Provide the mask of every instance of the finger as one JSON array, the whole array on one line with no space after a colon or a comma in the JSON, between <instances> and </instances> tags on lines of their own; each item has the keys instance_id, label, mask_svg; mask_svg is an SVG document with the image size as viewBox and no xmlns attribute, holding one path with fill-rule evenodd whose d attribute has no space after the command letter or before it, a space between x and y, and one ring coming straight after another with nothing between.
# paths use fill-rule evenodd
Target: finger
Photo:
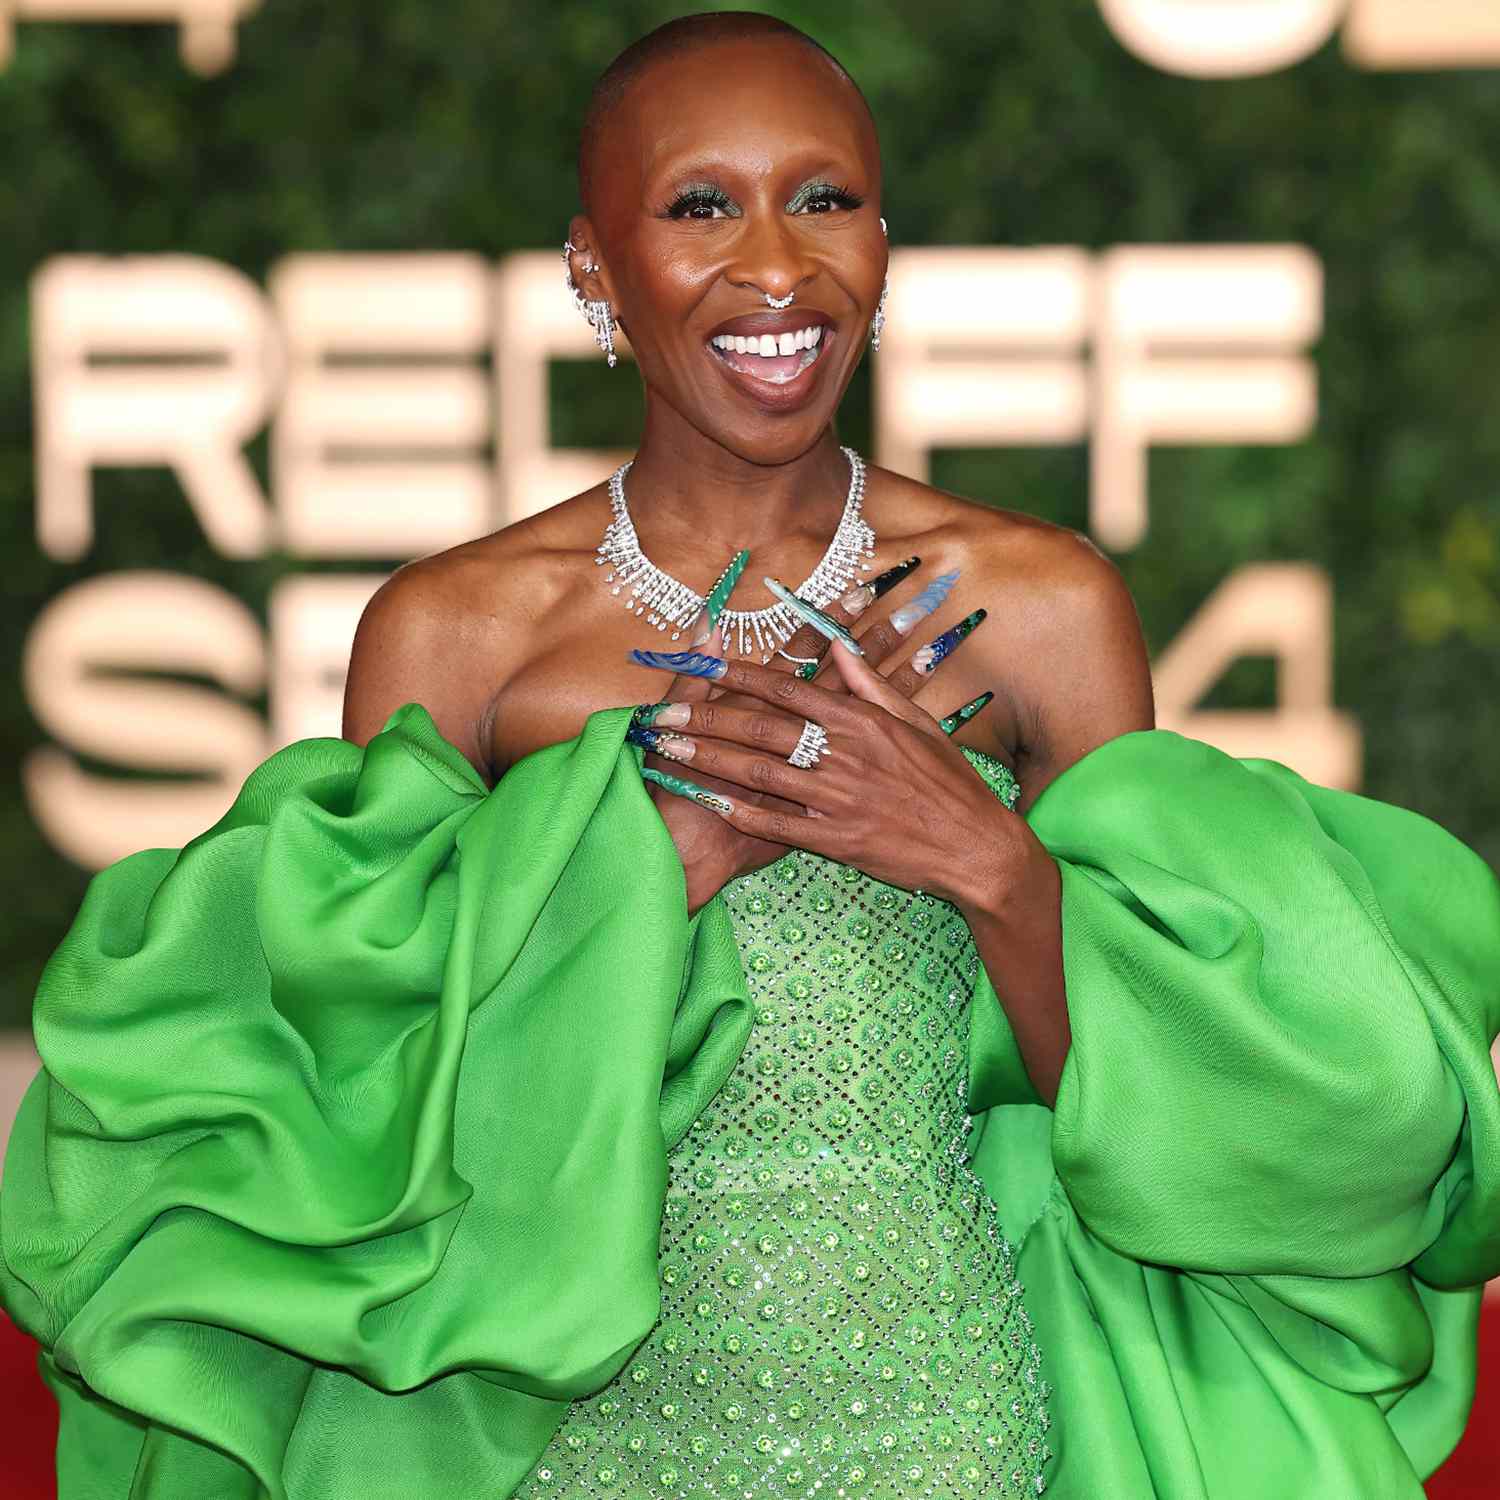
<instances>
[{"instance_id":1,"label":"finger","mask_svg":"<svg viewBox=\"0 0 1500 1500\"><path fill-rule=\"evenodd\" d=\"M719 779L698 767L695 771L695 784L701 788L725 797L739 794L740 789L728 781ZM653 758L661 757L661 764L653 766L643 762L642 773L644 777L646 770L652 770L656 775L645 779L656 780L660 774L677 774L678 758L658 748L652 751ZM803 806L768 796L763 799L764 805L794 812L800 814Z\"/></svg>"},{"instance_id":2,"label":"finger","mask_svg":"<svg viewBox=\"0 0 1500 1500\"><path fill-rule=\"evenodd\" d=\"M674 670L680 665L682 670L711 678L728 694L736 694L758 700L781 712L822 724L827 730L841 729L856 730L863 718L863 711L851 704L847 693L804 682L770 667L743 660L696 656L691 663L679 663L678 658L654 659L652 653L632 652L632 658L643 664Z\"/></svg>"},{"instance_id":3,"label":"finger","mask_svg":"<svg viewBox=\"0 0 1500 1500\"><path fill-rule=\"evenodd\" d=\"M830 732L837 729L860 733L866 716L864 710L851 703L847 693L832 691L760 664L695 653L661 653L635 650L628 654L638 664L716 681L727 692L742 694L824 726ZM871 670L868 675L884 690L886 684ZM848 655L847 648L840 644L839 654ZM899 695L890 694L892 701L899 701Z\"/></svg>"},{"instance_id":4,"label":"finger","mask_svg":"<svg viewBox=\"0 0 1500 1500\"><path fill-rule=\"evenodd\" d=\"M826 774L823 764L811 770L789 764L785 756L749 750L729 742L674 733L664 737L659 753L692 773L731 783L754 793L802 808L816 807L825 812L845 807L845 783ZM834 756L834 751L826 748L820 753L820 762Z\"/></svg>"},{"instance_id":5,"label":"finger","mask_svg":"<svg viewBox=\"0 0 1500 1500\"><path fill-rule=\"evenodd\" d=\"M909 660L890 674L887 680L894 689L906 697L912 696L933 674L938 668L987 618L987 611L981 608L973 612L918 649Z\"/></svg>"},{"instance_id":6,"label":"finger","mask_svg":"<svg viewBox=\"0 0 1500 1500\"><path fill-rule=\"evenodd\" d=\"M785 644L773 654L772 665L786 660L787 667L808 680L815 675L829 643L827 637L810 623L803 623ZM918 564L921 559L913 558L873 580L854 585L837 600L825 606L825 613L843 626L852 626L879 596L877 589L883 578Z\"/></svg>"},{"instance_id":7,"label":"finger","mask_svg":"<svg viewBox=\"0 0 1500 1500\"><path fill-rule=\"evenodd\" d=\"M781 807L757 807L748 802L712 791L686 778L645 768L642 776L674 795L685 797L716 813L748 836L775 843L800 847L835 858L839 854L841 822L825 816L805 816Z\"/></svg>"},{"instance_id":8,"label":"finger","mask_svg":"<svg viewBox=\"0 0 1500 1500\"><path fill-rule=\"evenodd\" d=\"M987 691L939 720L939 726L946 735L951 736L984 709L994 698L994 691Z\"/></svg>"},{"instance_id":9,"label":"finger","mask_svg":"<svg viewBox=\"0 0 1500 1500\"><path fill-rule=\"evenodd\" d=\"M806 720L758 706L748 708L732 705L721 698L707 702L668 704L655 716L653 723L656 731L689 731L697 735L730 742L784 756L790 754L800 739Z\"/></svg>"},{"instance_id":10,"label":"finger","mask_svg":"<svg viewBox=\"0 0 1500 1500\"><path fill-rule=\"evenodd\" d=\"M884 618L874 623L860 635L859 641L872 665L880 667L906 645L907 639L924 619L936 612L946 600L960 576L960 570L954 570L937 576L910 600ZM894 588L911 570L903 564L874 580L872 586L884 585L884 593ZM798 670L805 680L816 680L818 673Z\"/></svg>"},{"instance_id":11,"label":"finger","mask_svg":"<svg viewBox=\"0 0 1500 1500\"><path fill-rule=\"evenodd\" d=\"M833 653L836 671L854 698L881 708L894 717L924 732L939 733L935 719L872 667L867 660L837 648Z\"/></svg>"}]
</instances>

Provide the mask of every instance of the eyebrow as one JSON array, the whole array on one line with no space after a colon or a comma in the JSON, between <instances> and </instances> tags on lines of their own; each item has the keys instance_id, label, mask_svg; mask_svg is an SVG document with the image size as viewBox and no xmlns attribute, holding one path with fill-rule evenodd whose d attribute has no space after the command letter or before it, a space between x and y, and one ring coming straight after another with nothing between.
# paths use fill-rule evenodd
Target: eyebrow
<instances>
[{"instance_id":1,"label":"eyebrow","mask_svg":"<svg viewBox=\"0 0 1500 1500\"><path fill-rule=\"evenodd\" d=\"M647 175L647 184L654 194L669 184L688 184L706 179L711 181L728 180L740 174L719 157L691 157L670 169L654 170ZM847 178L858 172L862 176L862 168L843 158L831 155L811 158L812 164L798 175L798 186L832 174Z\"/></svg>"}]
</instances>

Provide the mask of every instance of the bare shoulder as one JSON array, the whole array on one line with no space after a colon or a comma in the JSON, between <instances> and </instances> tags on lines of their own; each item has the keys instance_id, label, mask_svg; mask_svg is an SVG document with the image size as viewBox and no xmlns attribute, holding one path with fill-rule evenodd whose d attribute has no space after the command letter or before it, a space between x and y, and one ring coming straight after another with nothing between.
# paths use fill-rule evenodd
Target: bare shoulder
<instances>
[{"instance_id":1,"label":"bare shoulder","mask_svg":"<svg viewBox=\"0 0 1500 1500\"><path fill-rule=\"evenodd\" d=\"M492 533L402 565L375 592L361 616L353 643L344 703L343 735L364 745L400 705L415 700L427 708L439 730L488 776L486 718L495 696L528 656L539 623L561 604L579 579L578 554L599 535L600 487L596 487Z\"/></svg>"},{"instance_id":2,"label":"bare shoulder","mask_svg":"<svg viewBox=\"0 0 1500 1500\"><path fill-rule=\"evenodd\" d=\"M1101 743L1127 732L1155 726L1148 653L1136 605L1119 567L1084 533L1018 510L982 504L906 479L896 497L910 515L922 518L935 542L926 549L962 568L964 597L971 607L982 606L1002 625L976 632L965 648L992 671L1012 700L1027 806L1059 772Z\"/></svg>"},{"instance_id":3,"label":"bare shoulder","mask_svg":"<svg viewBox=\"0 0 1500 1500\"><path fill-rule=\"evenodd\" d=\"M961 567L966 579L993 592L997 601L1018 626L1044 628L1048 617L1071 613L1086 595L1103 607L1116 607L1131 600L1119 568L1083 533L1023 511L977 502L887 471L880 471L888 508L902 516L902 531L934 553Z\"/></svg>"}]
</instances>

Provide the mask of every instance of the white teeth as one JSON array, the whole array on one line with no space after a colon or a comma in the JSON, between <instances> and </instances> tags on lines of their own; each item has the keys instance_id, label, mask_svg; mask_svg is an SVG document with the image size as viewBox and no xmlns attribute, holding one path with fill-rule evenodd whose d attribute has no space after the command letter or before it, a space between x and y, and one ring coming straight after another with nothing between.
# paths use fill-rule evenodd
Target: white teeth
<instances>
[{"instance_id":1,"label":"white teeth","mask_svg":"<svg viewBox=\"0 0 1500 1500\"><path fill-rule=\"evenodd\" d=\"M814 325L799 330L785 332L778 335L765 334L757 336L721 335L710 339L710 345L727 353L758 355L764 357L782 357L812 349L821 342L824 330L823 325Z\"/></svg>"}]
</instances>

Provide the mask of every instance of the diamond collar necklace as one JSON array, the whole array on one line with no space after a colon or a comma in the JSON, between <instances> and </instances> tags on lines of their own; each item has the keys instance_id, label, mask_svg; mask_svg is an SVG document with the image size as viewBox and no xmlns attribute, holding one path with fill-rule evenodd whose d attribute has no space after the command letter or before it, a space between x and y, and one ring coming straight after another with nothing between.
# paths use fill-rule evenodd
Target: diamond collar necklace
<instances>
[{"instance_id":1,"label":"diamond collar necklace","mask_svg":"<svg viewBox=\"0 0 1500 1500\"><path fill-rule=\"evenodd\" d=\"M596 566L610 566L604 580L615 597L628 587L624 607L661 631L671 628L674 642L703 609L707 599L656 566L644 556L625 501L624 478L634 461L626 461L610 476L608 487L613 515L595 557ZM874 554L875 534L862 515L865 464L853 449L844 445L841 450L850 464L850 482L843 513L830 545L814 571L795 592L821 609L847 591L858 572L869 570ZM741 654L757 651L764 664L804 623L790 605L780 602L755 610L725 609L719 617L726 646L734 639Z\"/></svg>"}]
</instances>

